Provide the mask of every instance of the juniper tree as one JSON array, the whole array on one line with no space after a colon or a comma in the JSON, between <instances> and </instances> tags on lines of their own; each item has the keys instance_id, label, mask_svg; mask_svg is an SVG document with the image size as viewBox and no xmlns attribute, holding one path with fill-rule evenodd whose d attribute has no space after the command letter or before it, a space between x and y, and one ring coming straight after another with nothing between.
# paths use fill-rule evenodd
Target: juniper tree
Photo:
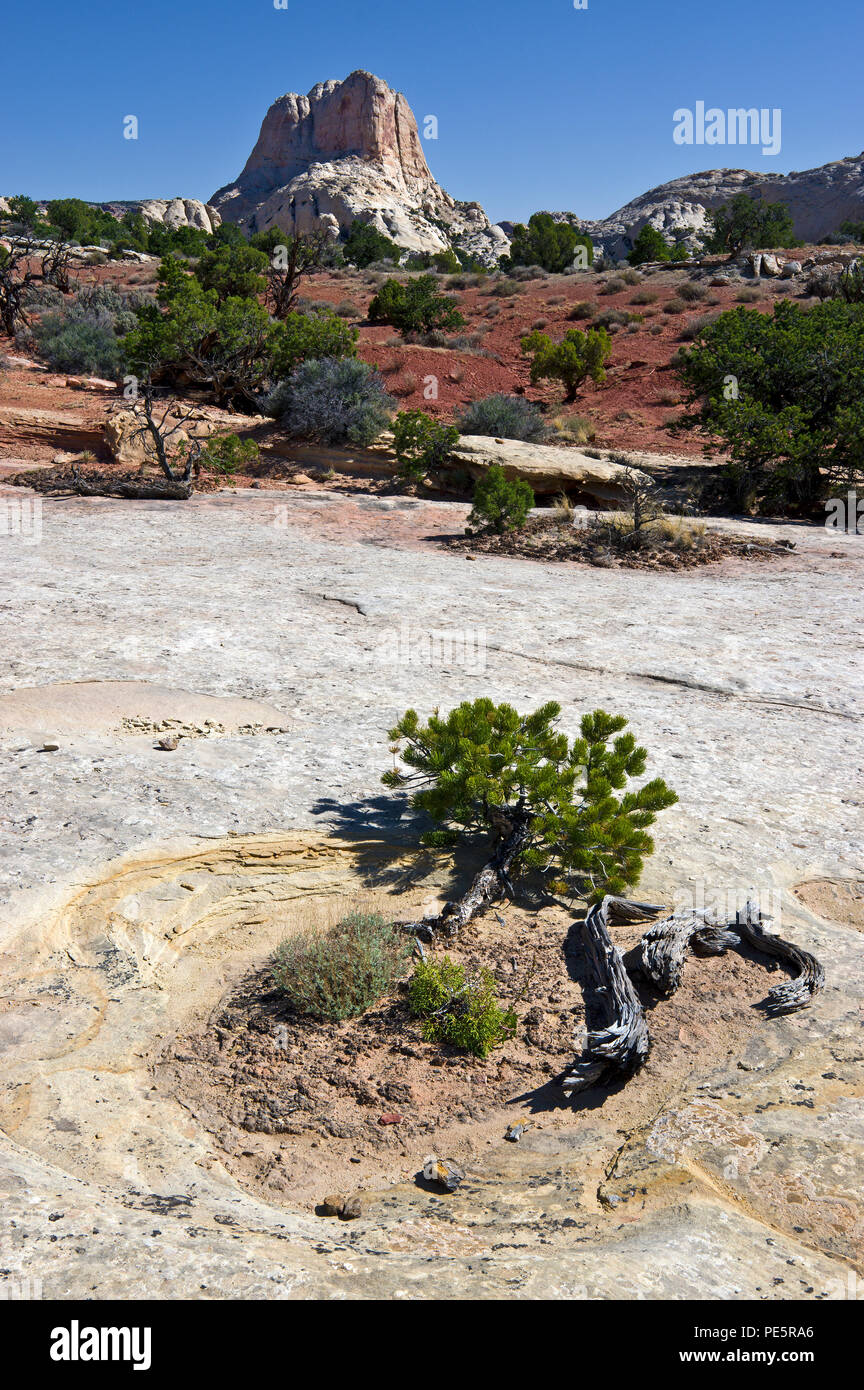
<instances>
[{"instance_id":1,"label":"juniper tree","mask_svg":"<svg viewBox=\"0 0 864 1390\"><path fill-rule=\"evenodd\" d=\"M490 857L461 899L447 904L438 919L411 926L433 936L437 929L452 936L488 904L512 889L511 875L530 868L541 874L551 892L600 900L606 893L619 894L639 880L644 860L655 848L648 830L658 812L678 799L660 777L627 791L629 781L644 774L648 753L626 729L627 720L598 709L582 718L580 735L571 743L556 726L561 706L551 701L529 715L519 714L512 706L482 699L463 703L442 718L436 711L423 726L415 710L408 710L390 733L392 750L406 767L395 766L381 778L390 789L410 788L413 807L426 813L434 825L420 839L430 846L452 846L477 837L489 843Z\"/></svg>"}]
</instances>

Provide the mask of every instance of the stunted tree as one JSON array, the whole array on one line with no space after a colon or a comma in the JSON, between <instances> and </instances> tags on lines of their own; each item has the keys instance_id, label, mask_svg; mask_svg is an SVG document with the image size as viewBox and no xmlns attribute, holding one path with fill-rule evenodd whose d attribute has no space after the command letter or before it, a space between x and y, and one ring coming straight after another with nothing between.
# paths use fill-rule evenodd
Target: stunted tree
<instances>
[{"instance_id":1,"label":"stunted tree","mask_svg":"<svg viewBox=\"0 0 864 1390\"><path fill-rule=\"evenodd\" d=\"M429 815L434 827L421 836L423 844L445 846L478 839L488 845L490 856L462 898L447 905L437 920L411 925L427 937L456 935L477 913L512 889L512 876L529 868L539 873L551 892L600 898L607 893L621 893L640 878L644 857L654 850L648 830L658 812L678 798L659 777L626 792L627 783L643 774L648 754L625 729L627 720L598 710L581 718L581 736L571 742L556 727L561 707L552 701L528 716L519 714L511 705L481 699L460 705L443 718L436 713L423 726L414 710L408 710L390 733L394 752L402 761L381 778L391 789L410 789L413 806Z\"/></svg>"},{"instance_id":2,"label":"stunted tree","mask_svg":"<svg viewBox=\"0 0 864 1390\"><path fill-rule=\"evenodd\" d=\"M537 329L521 339L521 352L531 358L530 376L533 384L545 379L560 380L565 388L565 401L574 401L581 385L589 378L599 385L606 379L605 365L611 353L611 340L605 328L590 328L585 332L578 329L570 329L558 343Z\"/></svg>"},{"instance_id":3,"label":"stunted tree","mask_svg":"<svg viewBox=\"0 0 864 1390\"><path fill-rule=\"evenodd\" d=\"M322 228L307 233L287 234L276 226L252 238L252 246L267 255L265 302L275 318L283 320L296 305L302 280L325 263L331 240Z\"/></svg>"}]
</instances>

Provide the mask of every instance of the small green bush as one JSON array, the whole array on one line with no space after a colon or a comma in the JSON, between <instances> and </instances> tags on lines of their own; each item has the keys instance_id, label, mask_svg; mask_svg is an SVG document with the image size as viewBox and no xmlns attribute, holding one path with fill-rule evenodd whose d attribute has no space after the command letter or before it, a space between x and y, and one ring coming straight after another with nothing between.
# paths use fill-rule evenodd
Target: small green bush
<instances>
[{"instance_id":1,"label":"small green bush","mask_svg":"<svg viewBox=\"0 0 864 1390\"><path fill-rule=\"evenodd\" d=\"M521 396L497 393L474 401L457 417L459 433L465 435L478 435L535 442L542 442L547 436L548 430L541 413L536 405Z\"/></svg>"},{"instance_id":2,"label":"small green bush","mask_svg":"<svg viewBox=\"0 0 864 1390\"><path fill-rule=\"evenodd\" d=\"M463 326L465 321L452 298L438 293L436 278L431 275L422 275L404 284L395 278L388 279L371 301L368 313L370 321L390 324L404 335L411 332L427 332L433 329L451 329Z\"/></svg>"},{"instance_id":3,"label":"small green bush","mask_svg":"<svg viewBox=\"0 0 864 1390\"><path fill-rule=\"evenodd\" d=\"M515 1012L498 1005L494 978L489 970L480 970L469 976L464 967L445 955L441 961L429 960L418 963L409 985L409 1005L412 1016L422 1019L422 1035L426 1041L444 1043L461 1048L485 1059L494 1048L515 1035L517 1024Z\"/></svg>"},{"instance_id":4,"label":"small green bush","mask_svg":"<svg viewBox=\"0 0 864 1390\"><path fill-rule=\"evenodd\" d=\"M646 222L643 226L635 239L633 248L629 254L627 259L633 267L650 262L667 261L671 259L671 251L668 243L661 232Z\"/></svg>"},{"instance_id":5,"label":"small green bush","mask_svg":"<svg viewBox=\"0 0 864 1390\"><path fill-rule=\"evenodd\" d=\"M546 335L536 331L521 339L522 354L531 356L531 383L544 379L558 379L564 384L566 401L574 401L577 390L589 376L595 383L602 383L606 378L605 364L611 354L611 341L605 329L599 326L583 332L578 329L567 330L561 342L555 343Z\"/></svg>"},{"instance_id":6,"label":"small green bush","mask_svg":"<svg viewBox=\"0 0 864 1390\"><path fill-rule=\"evenodd\" d=\"M310 360L299 365L288 379L279 383L269 395L265 406L267 413L277 418L291 434L333 444L347 442L363 448L368 445L387 427L395 402L386 392L379 372L358 358Z\"/></svg>"},{"instance_id":7,"label":"small green bush","mask_svg":"<svg viewBox=\"0 0 864 1390\"><path fill-rule=\"evenodd\" d=\"M399 411L393 425L394 442L400 477L407 482L421 482L428 476L434 477L448 462L459 439L459 431L454 427L437 421L420 410Z\"/></svg>"},{"instance_id":8,"label":"small green bush","mask_svg":"<svg viewBox=\"0 0 864 1390\"><path fill-rule=\"evenodd\" d=\"M208 439L200 457L201 466L206 469L229 476L241 470L245 464L256 462L259 454L259 446L253 438L240 439L235 433L222 436L213 436Z\"/></svg>"},{"instance_id":9,"label":"small green bush","mask_svg":"<svg viewBox=\"0 0 864 1390\"><path fill-rule=\"evenodd\" d=\"M520 529L525 523L528 513L534 505L534 494L529 484L522 479L508 479L502 467L494 462L487 469L475 486L472 509L468 519L469 529L491 530L499 534Z\"/></svg>"},{"instance_id":10,"label":"small green bush","mask_svg":"<svg viewBox=\"0 0 864 1390\"><path fill-rule=\"evenodd\" d=\"M277 380L287 377L300 363L311 359L352 357L356 355L357 330L346 323L338 313L334 313L331 305L312 312L289 311L282 321L272 326L269 337L272 378Z\"/></svg>"},{"instance_id":11,"label":"small green bush","mask_svg":"<svg viewBox=\"0 0 864 1390\"><path fill-rule=\"evenodd\" d=\"M383 996L405 974L412 947L404 932L377 913L356 912L346 917L326 932L305 932L287 937L279 946L273 958L272 975L275 984L295 1012L323 1021L337 1022L360 1015Z\"/></svg>"},{"instance_id":12,"label":"small green bush","mask_svg":"<svg viewBox=\"0 0 864 1390\"><path fill-rule=\"evenodd\" d=\"M538 266L550 272L563 272L573 264L578 249L582 247L585 262L589 267L593 260L593 246L590 237L580 233L566 221L557 221L549 212L538 212L531 216L527 225L517 223L513 229L509 256L501 257L498 263L507 271L519 266L533 267Z\"/></svg>"}]
</instances>

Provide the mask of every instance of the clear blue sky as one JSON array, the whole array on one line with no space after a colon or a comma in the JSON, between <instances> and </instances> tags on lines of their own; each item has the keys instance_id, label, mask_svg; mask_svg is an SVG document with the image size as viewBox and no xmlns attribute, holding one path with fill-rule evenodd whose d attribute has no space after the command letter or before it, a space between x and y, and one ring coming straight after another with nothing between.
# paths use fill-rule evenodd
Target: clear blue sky
<instances>
[{"instance_id":1,"label":"clear blue sky","mask_svg":"<svg viewBox=\"0 0 864 1390\"><path fill-rule=\"evenodd\" d=\"M575 11L572 0L288 0L287 10L275 10L272 0L106 0L40 4L11 5L3 25L4 61L0 147L0 193L99 200L175 196L207 197L241 171L268 105L285 91L307 92L315 83L366 67L406 94L417 116L438 115L439 139L424 143L431 171L452 196L480 201L493 219L524 219L537 208L567 209L585 217L605 216L637 194L670 178L709 167L728 166L789 172L861 152L864 147L863 0L720 0L588 0L588 10ZM672 112L704 100L708 106L782 108L784 146L776 159L749 147L678 146L672 142ZM140 121L138 142L122 139L122 118L133 113Z\"/></svg>"}]
</instances>

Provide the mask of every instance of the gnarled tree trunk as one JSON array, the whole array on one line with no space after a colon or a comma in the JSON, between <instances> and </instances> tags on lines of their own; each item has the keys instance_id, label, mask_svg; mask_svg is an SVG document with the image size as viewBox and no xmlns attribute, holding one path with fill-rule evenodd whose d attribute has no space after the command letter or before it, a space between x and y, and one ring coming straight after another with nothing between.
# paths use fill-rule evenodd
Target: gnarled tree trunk
<instances>
[{"instance_id":1,"label":"gnarled tree trunk","mask_svg":"<svg viewBox=\"0 0 864 1390\"><path fill-rule=\"evenodd\" d=\"M402 924L403 929L424 940L431 941L439 934L452 938L476 916L494 902L500 899L510 887L510 872L530 837L530 817L520 814L510 819L510 829L504 836L492 856L475 876L468 890L460 899L448 903L438 917Z\"/></svg>"},{"instance_id":2,"label":"gnarled tree trunk","mask_svg":"<svg viewBox=\"0 0 864 1390\"><path fill-rule=\"evenodd\" d=\"M591 984L603 1001L606 1026L588 1032L581 1055L564 1077L562 1085L566 1097L583 1090L608 1077L629 1075L640 1066L648 1054L650 1042L644 1011L625 968L621 953L611 940L608 930L609 920L621 923L643 921L662 911L662 907L608 896L588 911L582 927L582 935L591 976Z\"/></svg>"}]
</instances>

